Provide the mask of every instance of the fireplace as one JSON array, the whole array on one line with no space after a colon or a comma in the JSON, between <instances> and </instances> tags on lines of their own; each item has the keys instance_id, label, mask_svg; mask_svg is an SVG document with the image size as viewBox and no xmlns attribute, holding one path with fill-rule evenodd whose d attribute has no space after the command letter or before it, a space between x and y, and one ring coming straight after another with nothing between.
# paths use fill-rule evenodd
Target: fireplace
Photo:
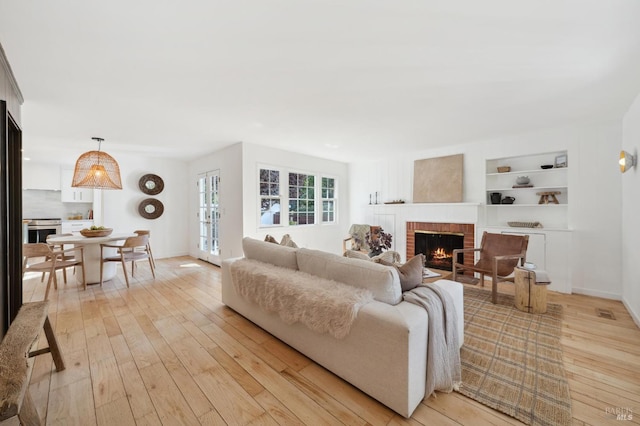
<instances>
[{"instance_id":1,"label":"fireplace","mask_svg":"<svg viewBox=\"0 0 640 426\"><path fill-rule=\"evenodd\" d=\"M425 267L451 271L453 270L453 250L464 248L464 233L437 232L429 231L416 231L414 235L415 241L415 246L414 251L416 256L421 253L425 255L426 262ZM463 262L463 254L458 254L458 262Z\"/></svg>"},{"instance_id":2,"label":"fireplace","mask_svg":"<svg viewBox=\"0 0 640 426\"><path fill-rule=\"evenodd\" d=\"M433 222L406 222L406 258L409 259L415 256L416 253L425 253L422 251L416 251L416 240L422 237L418 235L423 235L428 232L438 234L462 236L463 241L461 248L474 248L475 244L475 225L472 223L455 223ZM464 264L470 265L474 265L474 252L464 254ZM452 270L452 267L445 268L438 266L428 266L435 269ZM468 270L464 273L470 273Z\"/></svg>"}]
</instances>

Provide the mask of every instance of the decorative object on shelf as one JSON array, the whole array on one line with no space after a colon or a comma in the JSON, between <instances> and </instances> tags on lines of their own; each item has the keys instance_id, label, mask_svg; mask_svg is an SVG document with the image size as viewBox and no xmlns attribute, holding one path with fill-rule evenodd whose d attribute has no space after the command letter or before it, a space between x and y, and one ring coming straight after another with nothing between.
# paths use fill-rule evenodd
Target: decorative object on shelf
<instances>
[{"instance_id":1,"label":"decorative object on shelf","mask_svg":"<svg viewBox=\"0 0 640 426\"><path fill-rule=\"evenodd\" d=\"M83 229L79 231L82 236L87 237L103 237L108 236L112 233L113 229L111 228L104 228L100 229L100 227L97 227L97 229Z\"/></svg>"},{"instance_id":2,"label":"decorative object on shelf","mask_svg":"<svg viewBox=\"0 0 640 426\"><path fill-rule=\"evenodd\" d=\"M511 168L510 166L498 166L497 169L498 173L505 173L510 172Z\"/></svg>"},{"instance_id":3,"label":"decorative object on shelf","mask_svg":"<svg viewBox=\"0 0 640 426\"><path fill-rule=\"evenodd\" d=\"M555 157L555 165L554 165L556 168L567 167L567 155L565 154L561 155L559 155Z\"/></svg>"},{"instance_id":4,"label":"decorative object on shelf","mask_svg":"<svg viewBox=\"0 0 640 426\"><path fill-rule=\"evenodd\" d=\"M500 204L502 199L502 194L498 192L494 192L490 194L491 205L492 204Z\"/></svg>"},{"instance_id":5,"label":"decorative object on shelf","mask_svg":"<svg viewBox=\"0 0 640 426\"><path fill-rule=\"evenodd\" d=\"M554 167L552 164L547 164L543 165L540 165L541 169L550 169Z\"/></svg>"},{"instance_id":6,"label":"decorative object on shelf","mask_svg":"<svg viewBox=\"0 0 640 426\"><path fill-rule=\"evenodd\" d=\"M386 204L404 204L405 202L406 201L400 199L398 200L394 200L387 202L383 203Z\"/></svg>"},{"instance_id":7,"label":"decorative object on shelf","mask_svg":"<svg viewBox=\"0 0 640 426\"><path fill-rule=\"evenodd\" d=\"M370 247L369 257L373 257L381 254L385 250L391 249L392 238L392 234L387 233L380 227L371 227L371 231L367 232L365 236L365 241L366 245Z\"/></svg>"},{"instance_id":8,"label":"decorative object on shelf","mask_svg":"<svg viewBox=\"0 0 640 426\"><path fill-rule=\"evenodd\" d=\"M530 180L528 176L518 176L516 179L516 183L519 185L526 185L530 183Z\"/></svg>"},{"instance_id":9,"label":"decorative object on shelf","mask_svg":"<svg viewBox=\"0 0 640 426\"><path fill-rule=\"evenodd\" d=\"M539 192L535 194L540 196L540 197L538 204L559 204L559 202L555 195L558 195L562 193L559 191L549 191L545 192Z\"/></svg>"},{"instance_id":10,"label":"decorative object on shelf","mask_svg":"<svg viewBox=\"0 0 640 426\"><path fill-rule=\"evenodd\" d=\"M516 184L511 187L515 189L520 188L532 188L535 186L532 184L526 184L520 185Z\"/></svg>"},{"instance_id":11,"label":"decorative object on shelf","mask_svg":"<svg viewBox=\"0 0 640 426\"><path fill-rule=\"evenodd\" d=\"M629 153L623 150L620 153L620 157L619 161L620 171L623 173L627 171L632 168L634 168L637 163L637 156Z\"/></svg>"},{"instance_id":12,"label":"decorative object on shelf","mask_svg":"<svg viewBox=\"0 0 640 426\"><path fill-rule=\"evenodd\" d=\"M163 179L154 174L144 174L140 179L138 184L141 191L149 195L156 195L163 191L164 185Z\"/></svg>"},{"instance_id":13,"label":"decorative object on shelf","mask_svg":"<svg viewBox=\"0 0 640 426\"><path fill-rule=\"evenodd\" d=\"M515 198L511 196L506 196L501 200L501 204L513 204L515 200Z\"/></svg>"},{"instance_id":14,"label":"decorative object on shelf","mask_svg":"<svg viewBox=\"0 0 640 426\"><path fill-rule=\"evenodd\" d=\"M417 160L414 161L413 203L455 203L463 201L463 162L464 158L463 154L459 154L449 156Z\"/></svg>"},{"instance_id":15,"label":"decorative object on shelf","mask_svg":"<svg viewBox=\"0 0 640 426\"><path fill-rule=\"evenodd\" d=\"M375 195L375 203L377 206L378 202L378 193L376 190Z\"/></svg>"},{"instance_id":16,"label":"decorative object on shelf","mask_svg":"<svg viewBox=\"0 0 640 426\"><path fill-rule=\"evenodd\" d=\"M511 221L507 222L510 227L534 228L543 228L543 225L538 221L529 222L519 221Z\"/></svg>"},{"instance_id":17,"label":"decorative object on shelf","mask_svg":"<svg viewBox=\"0 0 640 426\"><path fill-rule=\"evenodd\" d=\"M140 203L138 207L138 211L141 216L147 219L155 219L159 217L163 214L164 208L163 204L159 200L151 198L147 198Z\"/></svg>"},{"instance_id":18,"label":"decorative object on shelf","mask_svg":"<svg viewBox=\"0 0 640 426\"><path fill-rule=\"evenodd\" d=\"M373 204L372 203L372 195L370 192L369 197L369 205Z\"/></svg>"},{"instance_id":19,"label":"decorative object on shelf","mask_svg":"<svg viewBox=\"0 0 640 426\"><path fill-rule=\"evenodd\" d=\"M81 187L99 189L122 189L119 165L115 159L105 152L100 150L103 138L93 137L92 139L99 142L98 151L89 151L81 155L76 162L71 187Z\"/></svg>"}]
</instances>

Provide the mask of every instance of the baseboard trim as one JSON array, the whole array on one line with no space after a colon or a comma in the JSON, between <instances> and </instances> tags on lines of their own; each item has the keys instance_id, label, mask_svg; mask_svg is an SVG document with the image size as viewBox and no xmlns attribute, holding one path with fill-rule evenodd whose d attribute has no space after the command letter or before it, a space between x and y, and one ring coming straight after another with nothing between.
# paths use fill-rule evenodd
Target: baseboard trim
<instances>
[{"instance_id":1,"label":"baseboard trim","mask_svg":"<svg viewBox=\"0 0 640 426\"><path fill-rule=\"evenodd\" d=\"M579 294L603 298L622 301L621 295L614 293L606 292L598 290L587 289L581 288L573 288L572 291L573 294Z\"/></svg>"},{"instance_id":2,"label":"baseboard trim","mask_svg":"<svg viewBox=\"0 0 640 426\"><path fill-rule=\"evenodd\" d=\"M640 328L640 315L637 314L627 302L625 298L623 298L622 301L623 304L629 313L638 328Z\"/></svg>"}]
</instances>

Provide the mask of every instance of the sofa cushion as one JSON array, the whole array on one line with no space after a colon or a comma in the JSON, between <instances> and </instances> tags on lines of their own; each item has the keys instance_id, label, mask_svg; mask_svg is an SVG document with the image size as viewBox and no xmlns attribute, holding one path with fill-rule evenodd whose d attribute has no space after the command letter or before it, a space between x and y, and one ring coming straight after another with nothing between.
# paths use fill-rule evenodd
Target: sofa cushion
<instances>
[{"instance_id":1,"label":"sofa cushion","mask_svg":"<svg viewBox=\"0 0 640 426\"><path fill-rule=\"evenodd\" d=\"M398 272L401 286L403 292L408 291L416 287L422 283L423 276L424 254L418 254L409 260L404 264L399 266L381 259L379 262L380 264L396 268Z\"/></svg>"},{"instance_id":2,"label":"sofa cushion","mask_svg":"<svg viewBox=\"0 0 640 426\"><path fill-rule=\"evenodd\" d=\"M248 259L252 259L282 267L295 270L298 269L296 253L297 249L254 239L246 236L243 240L243 248L244 256Z\"/></svg>"},{"instance_id":3,"label":"sofa cushion","mask_svg":"<svg viewBox=\"0 0 640 426\"><path fill-rule=\"evenodd\" d=\"M299 270L324 278L337 281L357 287L368 289L373 293L375 300L393 305L400 303L402 299L402 291L397 270L367 260L353 259L322 251L300 248L296 253Z\"/></svg>"},{"instance_id":4,"label":"sofa cushion","mask_svg":"<svg viewBox=\"0 0 640 426\"><path fill-rule=\"evenodd\" d=\"M350 249L349 249L345 251L344 256L344 257L358 259L370 261L371 259L367 254L363 252Z\"/></svg>"}]
</instances>

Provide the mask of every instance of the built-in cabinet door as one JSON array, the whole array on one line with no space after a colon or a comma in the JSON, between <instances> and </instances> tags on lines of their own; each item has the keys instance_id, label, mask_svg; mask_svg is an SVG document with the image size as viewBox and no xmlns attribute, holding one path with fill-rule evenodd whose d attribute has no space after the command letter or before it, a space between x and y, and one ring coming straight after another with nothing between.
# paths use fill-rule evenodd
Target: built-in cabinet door
<instances>
[{"instance_id":1,"label":"built-in cabinet door","mask_svg":"<svg viewBox=\"0 0 640 426\"><path fill-rule=\"evenodd\" d=\"M528 231L524 228L503 228L490 227L486 228L478 228L477 238L481 238L482 232L486 230L488 232L522 235L529 235L529 240L526 258L528 262L534 263L537 269L544 270L548 273L551 283L549 290L557 291L565 293L571 293L572 289L570 269L571 258L570 253L571 241L572 235L571 231L565 231L538 229L532 229Z\"/></svg>"},{"instance_id":2,"label":"built-in cabinet door","mask_svg":"<svg viewBox=\"0 0 640 426\"><path fill-rule=\"evenodd\" d=\"M542 233L509 231L503 231L502 234L527 235L529 236L528 245L526 256L526 261L534 264L539 269L546 270L546 235Z\"/></svg>"},{"instance_id":3,"label":"built-in cabinet door","mask_svg":"<svg viewBox=\"0 0 640 426\"><path fill-rule=\"evenodd\" d=\"M93 188L75 188L71 186L73 178L73 170L69 169L63 169L61 172L61 201L64 202L89 203L93 202Z\"/></svg>"}]
</instances>

